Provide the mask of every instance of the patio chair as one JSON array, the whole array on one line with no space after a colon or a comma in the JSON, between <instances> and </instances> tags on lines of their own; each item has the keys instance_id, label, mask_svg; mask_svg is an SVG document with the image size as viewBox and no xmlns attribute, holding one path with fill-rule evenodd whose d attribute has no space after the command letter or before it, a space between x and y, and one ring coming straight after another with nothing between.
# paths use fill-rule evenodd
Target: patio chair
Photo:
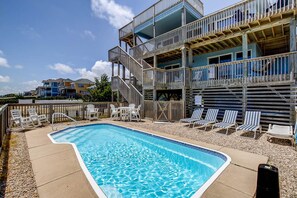
<instances>
[{"instance_id":1,"label":"patio chair","mask_svg":"<svg viewBox=\"0 0 297 198\"><path fill-rule=\"evenodd\" d=\"M273 125L269 124L269 127L267 133L267 139L268 141L272 139L273 138L283 139L287 139L291 141L293 147L295 143L295 141L293 127L291 126L287 126Z\"/></svg>"},{"instance_id":2,"label":"patio chair","mask_svg":"<svg viewBox=\"0 0 297 198\"><path fill-rule=\"evenodd\" d=\"M90 105L87 105L87 119L89 119L89 121L96 120L98 120L99 113L97 108L94 108L96 107L92 104L88 104Z\"/></svg>"},{"instance_id":3,"label":"patio chair","mask_svg":"<svg viewBox=\"0 0 297 198\"><path fill-rule=\"evenodd\" d=\"M262 128L260 124L261 112L251 111L247 111L245 116L244 123L244 124L236 128L236 133L239 129L240 130L247 132L250 131L254 132L254 139L256 139L257 130L259 129L260 133L262 133Z\"/></svg>"},{"instance_id":4,"label":"patio chair","mask_svg":"<svg viewBox=\"0 0 297 198\"><path fill-rule=\"evenodd\" d=\"M21 127L22 129L33 128L36 126L34 124L30 117L22 117L20 110L14 109L15 110L10 110L11 114L11 121L17 126Z\"/></svg>"},{"instance_id":5,"label":"patio chair","mask_svg":"<svg viewBox=\"0 0 297 198\"><path fill-rule=\"evenodd\" d=\"M38 126L42 125L42 123L49 123L48 119L47 119L46 115L42 114L44 115L38 115L35 108L30 108L27 110L29 114L29 116L33 122L33 123L36 122L38 123Z\"/></svg>"},{"instance_id":6,"label":"patio chair","mask_svg":"<svg viewBox=\"0 0 297 198\"><path fill-rule=\"evenodd\" d=\"M111 112L111 119L114 119L119 120L119 115L120 113L118 109L116 108L115 107L113 104L110 104Z\"/></svg>"},{"instance_id":7,"label":"patio chair","mask_svg":"<svg viewBox=\"0 0 297 198\"><path fill-rule=\"evenodd\" d=\"M206 112L206 116L204 120L200 120L193 123L193 128L196 125L200 125L200 127L204 126L206 131L207 126L209 126L209 125L217 122L217 117L219 110L220 109L208 109L207 114Z\"/></svg>"},{"instance_id":8,"label":"patio chair","mask_svg":"<svg viewBox=\"0 0 297 198\"><path fill-rule=\"evenodd\" d=\"M223 121L219 123L214 124L212 128L213 130L214 128L215 127L223 129L226 129L226 136L228 133L229 128L233 127L237 127L236 118L237 120L238 111L236 111L226 110L224 114Z\"/></svg>"},{"instance_id":9,"label":"patio chair","mask_svg":"<svg viewBox=\"0 0 297 198\"><path fill-rule=\"evenodd\" d=\"M192 123L197 121L201 120L202 114L204 110L203 108L198 108L200 109L195 109L192 114L191 118L188 118L182 119L178 122L182 123L181 122L189 123L191 127L191 125Z\"/></svg>"},{"instance_id":10,"label":"patio chair","mask_svg":"<svg viewBox=\"0 0 297 198\"><path fill-rule=\"evenodd\" d=\"M134 109L131 110L130 115L130 121L136 120L137 122L141 121L140 111L141 107L141 105L139 105L138 108Z\"/></svg>"}]
</instances>

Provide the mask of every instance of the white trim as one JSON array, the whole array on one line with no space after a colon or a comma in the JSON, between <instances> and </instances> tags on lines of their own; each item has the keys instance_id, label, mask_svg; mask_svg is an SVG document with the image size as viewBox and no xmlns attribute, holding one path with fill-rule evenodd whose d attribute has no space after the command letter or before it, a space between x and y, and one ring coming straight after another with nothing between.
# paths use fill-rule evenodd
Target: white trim
<instances>
[{"instance_id":1,"label":"white trim","mask_svg":"<svg viewBox=\"0 0 297 198\"><path fill-rule=\"evenodd\" d=\"M234 61L233 60L233 52L229 52L231 53L222 54L213 56L207 57L207 65L211 65L209 63L209 59L213 58L220 58L222 56L231 55L231 61L230 62ZM219 59L219 63L216 64L220 64L220 59Z\"/></svg>"},{"instance_id":2,"label":"white trim","mask_svg":"<svg viewBox=\"0 0 297 198\"><path fill-rule=\"evenodd\" d=\"M203 194L209 187L219 176L227 167L231 162L231 157L230 157L226 154L216 150L197 145L182 141L160 135L158 135L138 129L134 129L129 127L124 126L111 123L103 122L104 123L88 124L80 125L78 126L101 125L106 124L121 127L135 131L140 132L151 135L156 137L160 137L165 139L173 141L192 146L197 148L201 148L207 150L218 153L226 157L227 160L225 162L199 189L195 193L192 197L193 198L200 198ZM98 197L107 198L103 191L102 190L96 182L90 173L85 165L79 152L75 144L66 142L57 142L50 136L53 134L58 133L61 131L57 131L55 132L49 133L48 136L53 143L56 144L68 144L72 145L77 156L79 163L89 182L95 192L98 196ZM67 127L62 130L64 130L72 128L77 128L75 127Z\"/></svg>"}]
</instances>

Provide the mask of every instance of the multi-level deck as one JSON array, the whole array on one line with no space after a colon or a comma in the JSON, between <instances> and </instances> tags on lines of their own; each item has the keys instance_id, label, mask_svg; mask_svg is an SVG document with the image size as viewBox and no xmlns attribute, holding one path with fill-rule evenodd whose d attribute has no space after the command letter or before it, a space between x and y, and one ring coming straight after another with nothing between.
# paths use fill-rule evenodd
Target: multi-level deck
<instances>
[{"instance_id":1,"label":"multi-level deck","mask_svg":"<svg viewBox=\"0 0 297 198\"><path fill-rule=\"evenodd\" d=\"M113 78L112 82L113 90L118 92L129 102L144 104L144 115L158 119L160 112L167 114L170 110L163 111L166 105L158 100L180 100L178 109L184 109L175 119L177 119L193 111L194 95L202 95L206 107L214 107L222 109L238 109L241 115L247 110L258 110L262 111L264 125L271 122L280 123L293 123L294 107L296 103L295 84L297 68L296 35L296 14L297 9L295 0L246 0L209 15L203 16L203 4L199 1L160 1L139 15L135 17L133 21L120 30L120 41L126 43L125 50L119 46L109 51L109 59L113 64ZM114 69L117 64L118 71L116 76ZM165 23L170 24L166 26L159 26ZM176 19L178 15L181 20L169 20ZM159 16L166 16L161 20ZM165 8L160 10L158 6Z\"/></svg>"}]
</instances>

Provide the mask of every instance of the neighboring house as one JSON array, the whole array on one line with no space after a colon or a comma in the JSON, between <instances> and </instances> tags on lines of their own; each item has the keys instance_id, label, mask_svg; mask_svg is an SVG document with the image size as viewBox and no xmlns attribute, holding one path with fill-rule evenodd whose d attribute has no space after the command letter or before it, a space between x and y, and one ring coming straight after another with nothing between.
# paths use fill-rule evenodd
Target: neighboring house
<instances>
[{"instance_id":1,"label":"neighboring house","mask_svg":"<svg viewBox=\"0 0 297 198\"><path fill-rule=\"evenodd\" d=\"M71 83L74 81L68 78L69 79L61 79L63 78L57 80L59 80L59 92L60 96L64 96L68 98L72 98L76 96L76 91L71 85Z\"/></svg>"},{"instance_id":2,"label":"neighboring house","mask_svg":"<svg viewBox=\"0 0 297 198\"><path fill-rule=\"evenodd\" d=\"M219 114L220 120L225 109L235 109L239 111L240 121L247 110L261 111L263 124L273 123L284 124L294 124L294 118L296 102L297 55L296 48L296 18L297 12L295 0L252 0L240 1L234 5L205 16L203 3L198 0L184 0L170 1L160 0L148 9L139 14L127 25L119 29L119 46L109 50L109 60L112 64L112 90L120 95L130 103L143 104L145 116L157 118L164 112L159 105L150 105L161 100L179 100L182 105L179 108L180 112L184 112L184 116L189 116L195 107L194 100L196 95L202 96L206 108L218 108L222 110ZM147 115L147 111L154 114ZM115 65L118 66L115 72Z\"/></svg>"},{"instance_id":3,"label":"neighboring house","mask_svg":"<svg viewBox=\"0 0 297 198\"><path fill-rule=\"evenodd\" d=\"M51 97L58 96L59 94L59 88L58 90L59 82L61 82L57 79L47 79L49 80L44 80L42 81L43 85L41 91L40 97Z\"/></svg>"},{"instance_id":4,"label":"neighboring house","mask_svg":"<svg viewBox=\"0 0 297 198\"><path fill-rule=\"evenodd\" d=\"M84 96L82 95L88 95L90 94L88 90L88 88L94 85L94 82L91 81L87 79L79 79L75 81L74 81L71 83L71 87L76 90L76 94Z\"/></svg>"}]
</instances>

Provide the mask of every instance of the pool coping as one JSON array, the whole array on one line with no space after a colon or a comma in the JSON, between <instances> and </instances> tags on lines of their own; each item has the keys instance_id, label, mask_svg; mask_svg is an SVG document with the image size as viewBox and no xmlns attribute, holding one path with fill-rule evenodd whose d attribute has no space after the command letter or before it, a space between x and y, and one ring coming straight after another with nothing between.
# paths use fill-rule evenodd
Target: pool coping
<instances>
[{"instance_id":1,"label":"pool coping","mask_svg":"<svg viewBox=\"0 0 297 198\"><path fill-rule=\"evenodd\" d=\"M111 124L152 135L162 137L166 139L171 139L178 142L184 142L185 144L208 149L217 152L225 152L229 155L231 154L232 159L231 163L224 169L219 177L213 180L214 181L202 196L203 197L217 197L217 193L221 197L230 197L230 193L234 193L243 197L253 197L255 193L255 187L257 170L256 168L259 163L267 163L269 157L250 153L214 144L210 144L197 140L193 140L188 138L155 131L152 129L144 129L139 126L132 126L133 128L126 123L112 121L112 120L107 119L99 121L83 123L78 124L78 126L97 124ZM28 148L30 155L31 162L36 161L36 152L39 152L38 157L41 158L48 158L53 155L56 155L61 149L59 144L54 144L47 135L53 133L49 127L44 127L26 132L26 136L28 144ZM82 179L86 181L69 180L69 173L61 175L61 167L56 167L54 171L60 171L59 174L60 178L46 178L47 183L41 183L37 181L38 191L41 198L47 193L49 193L53 190L57 190L53 187L62 177L69 182L64 185L68 187L72 185L72 187L76 185L85 186L82 193L96 197L95 192L91 186L87 179L87 175L83 173L81 166L80 168L83 176L79 175L81 180ZM73 194L74 192L59 188L60 196L62 192L63 197L70 197L68 193ZM37 180L41 173L37 171L41 169L39 169L33 166L33 171L36 179L36 172L37 174ZM76 156L74 146L67 147L71 155L71 151ZM240 184L242 180L252 186L247 187ZM238 174L244 174L237 180ZM76 158L77 164L80 159ZM74 189L75 192L80 190ZM234 155L235 157L235 161L233 161ZM51 193L51 197L55 197ZM55 147L55 151L52 151ZM43 165L47 167L47 164ZM85 176L85 179L81 178ZM59 184L61 186L61 180ZM51 151L47 150L52 149Z\"/></svg>"},{"instance_id":2,"label":"pool coping","mask_svg":"<svg viewBox=\"0 0 297 198\"><path fill-rule=\"evenodd\" d=\"M51 141L55 144L68 144L72 145L78 159L79 163L89 182L95 192L98 196L99 197L107 198L106 196L100 187L96 182L87 168L82 158L80 153L77 148L77 147L74 143L64 142L57 142L53 139L51 135L59 133L62 133L69 129L86 126L103 125L109 125L127 129L134 131L135 131L149 135L167 140L184 145L187 145L195 148L196 149L200 149L208 151L211 151L212 153L216 153L226 157L226 160L222 166L218 169L216 171L193 195L192 198L198 198L202 196L203 194L210 186L220 175L228 166L231 162L231 157L224 153L223 152L201 146L196 145L179 140L178 140L163 136L150 133L146 131L141 130L115 124L111 123L104 123L100 122L102 123L91 123L77 126L73 126L67 127L61 130L56 131L47 134Z\"/></svg>"}]
</instances>

